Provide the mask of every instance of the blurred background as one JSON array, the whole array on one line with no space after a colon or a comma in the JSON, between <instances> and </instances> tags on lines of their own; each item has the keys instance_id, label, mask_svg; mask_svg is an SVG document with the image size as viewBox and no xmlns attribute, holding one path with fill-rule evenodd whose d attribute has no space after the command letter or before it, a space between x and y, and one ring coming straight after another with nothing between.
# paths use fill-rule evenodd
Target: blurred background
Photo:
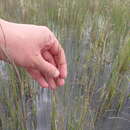
<instances>
[{"instance_id":1,"label":"blurred background","mask_svg":"<svg viewBox=\"0 0 130 130\"><path fill-rule=\"evenodd\" d=\"M68 65L68 77L64 86L59 88L55 91L51 91L48 89L41 88L36 82L32 80L30 76L21 68L7 64L1 61L0 64L0 130L130 130L130 0L54 0L0 0L0 17L8 21L27 24L35 24L49 27L54 33L64 48L66 54Z\"/></svg>"}]
</instances>

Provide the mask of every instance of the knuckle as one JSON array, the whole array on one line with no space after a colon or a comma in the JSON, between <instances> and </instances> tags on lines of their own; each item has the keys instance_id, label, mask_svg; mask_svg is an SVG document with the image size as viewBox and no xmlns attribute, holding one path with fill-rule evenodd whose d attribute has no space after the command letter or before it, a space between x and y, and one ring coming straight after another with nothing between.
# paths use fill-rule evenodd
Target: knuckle
<instances>
[{"instance_id":1,"label":"knuckle","mask_svg":"<svg viewBox=\"0 0 130 130\"><path fill-rule=\"evenodd\" d=\"M47 43L53 43L54 42L54 38L51 31L48 27L44 26L43 25L43 29L44 41Z\"/></svg>"},{"instance_id":2,"label":"knuckle","mask_svg":"<svg viewBox=\"0 0 130 130\"><path fill-rule=\"evenodd\" d=\"M51 31L47 26L43 26L43 29L48 32L51 33Z\"/></svg>"}]
</instances>

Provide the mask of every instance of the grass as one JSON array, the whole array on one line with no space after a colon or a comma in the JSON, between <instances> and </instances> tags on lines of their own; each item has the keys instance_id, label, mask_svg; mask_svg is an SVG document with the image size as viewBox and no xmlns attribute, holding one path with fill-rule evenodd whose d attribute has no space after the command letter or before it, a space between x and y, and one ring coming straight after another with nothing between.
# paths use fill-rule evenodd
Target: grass
<instances>
[{"instance_id":1,"label":"grass","mask_svg":"<svg viewBox=\"0 0 130 130\"><path fill-rule=\"evenodd\" d=\"M112 114L118 117L124 106L126 101L129 97L128 86L130 71L130 19L129 14L130 0L124 0L102 0L53 0L53 2L48 0L17 0L19 1L14 0L10 1L6 0L2 0L0 3L0 13L1 17L15 22L38 24L47 26L55 33L65 50L67 56L69 72L68 78L64 87L60 88L55 92L50 92L52 100L51 123L51 130L66 130L90 130L101 129L98 127L99 121L110 116L108 111L113 110ZM38 88L37 86L23 70L6 64L5 69L8 74L8 81L1 81L0 91L1 89L0 106L5 108L4 111L0 108L0 119L0 127L4 130L8 129L11 130L18 129L23 130L27 128L28 113L31 112L31 116L34 117L31 122L34 130L36 129L36 121L35 117L36 113L35 103L34 103ZM15 9L11 8L19 7Z\"/></svg>"}]
</instances>

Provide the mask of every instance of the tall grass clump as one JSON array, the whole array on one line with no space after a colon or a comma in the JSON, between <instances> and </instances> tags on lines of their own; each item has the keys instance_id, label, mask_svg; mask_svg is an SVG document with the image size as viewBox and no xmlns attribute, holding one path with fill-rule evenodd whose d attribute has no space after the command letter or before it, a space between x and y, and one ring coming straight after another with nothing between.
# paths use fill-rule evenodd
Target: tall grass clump
<instances>
[{"instance_id":1,"label":"tall grass clump","mask_svg":"<svg viewBox=\"0 0 130 130\"><path fill-rule=\"evenodd\" d=\"M112 116L116 121L116 117L120 117L127 100L129 99L129 91L130 61L130 15L130 1L128 0L75 0L32 0L2 0L0 3L0 13L1 17L12 21L17 22L36 24L47 26L53 31L65 49L68 65L68 77L64 86L52 92L50 90L51 100L51 130L104 130L103 122L105 120L109 122L108 118ZM29 125L32 130L37 128L35 100L38 88L36 83L30 79L30 78L23 69L13 66L5 64L4 66L8 76L6 80L1 80L0 93L0 118L0 126L3 130L7 129L11 130L20 129L27 129ZM20 7L16 9L11 9L14 7ZM109 126L111 130L113 128Z\"/></svg>"}]
</instances>

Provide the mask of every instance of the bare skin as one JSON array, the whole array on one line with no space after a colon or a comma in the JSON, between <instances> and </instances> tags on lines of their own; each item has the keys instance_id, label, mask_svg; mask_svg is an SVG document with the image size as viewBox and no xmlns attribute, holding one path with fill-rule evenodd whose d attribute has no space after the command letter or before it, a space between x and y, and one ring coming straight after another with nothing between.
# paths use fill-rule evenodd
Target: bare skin
<instances>
[{"instance_id":1,"label":"bare skin","mask_svg":"<svg viewBox=\"0 0 130 130\"><path fill-rule=\"evenodd\" d=\"M34 79L39 83L41 87L55 89L60 86L63 86L65 82L65 78L67 77L67 64L64 51L59 42L55 36L48 28L44 26L40 26L23 24L19 24L8 22L4 20L0 19L0 23L2 27L1 29L0 27L0 48L1 46L0 53L0 59L8 62L13 63L12 62L19 66L24 67L26 70L32 77ZM4 51L4 56L3 53L3 49ZM8 56L8 61L7 59Z\"/></svg>"}]
</instances>

